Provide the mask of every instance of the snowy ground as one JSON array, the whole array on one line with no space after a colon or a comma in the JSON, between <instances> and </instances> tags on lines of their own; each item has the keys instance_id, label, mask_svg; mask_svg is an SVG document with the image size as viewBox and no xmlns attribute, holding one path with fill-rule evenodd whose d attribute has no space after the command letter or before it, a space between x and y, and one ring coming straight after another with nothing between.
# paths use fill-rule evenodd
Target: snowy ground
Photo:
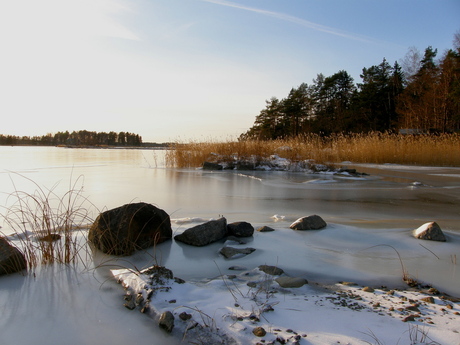
<instances>
[{"instance_id":1,"label":"snowy ground","mask_svg":"<svg viewBox=\"0 0 460 345\"><path fill-rule=\"evenodd\" d=\"M442 296L431 290L393 290L383 287L371 290L345 282L327 286L310 283L298 288L282 288L274 279L278 277L267 274L257 268L238 272L234 275L225 275L207 282L179 284L173 280L164 280L162 284L151 284L151 274L124 270L114 270L113 275L129 288L128 294L133 294L133 301L139 293L143 295L143 301L137 309L141 309L145 301L150 297L150 309L146 313L157 319L164 311L171 311L175 317L175 326L172 333L186 343L201 344L381 344L460 344L460 300ZM261 337L252 332L261 326L266 333ZM178 315L184 312L192 317L183 321Z\"/></svg>"}]
</instances>

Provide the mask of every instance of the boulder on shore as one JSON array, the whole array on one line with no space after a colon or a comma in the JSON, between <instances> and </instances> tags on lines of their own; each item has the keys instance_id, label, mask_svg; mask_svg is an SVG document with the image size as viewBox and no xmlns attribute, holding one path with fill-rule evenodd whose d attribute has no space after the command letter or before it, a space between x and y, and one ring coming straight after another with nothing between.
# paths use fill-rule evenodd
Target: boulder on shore
<instances>
[{"instance_id":1,"label":"boulder on shore","mask_svg":"<svg viewBox=\"0 0 460 345\"><path fill-rule=\"evenodd\" d=\"M27 268L27 263L25 258L23 254L17 248L13 246L4 238L0 236L0 275L9 274L21 271Z\"/></svg>"},{"instance_id":2,"label":"boulder on shore","mask_svg":"<svg viewBox=\"0 0 460 345\"><path fill-rule=\"evenodd\" d=\"M214 220L209 221L191 228L187 229L182 233L174 237L175 240L189 245L201 247L217 241L222 239L228 235L227 222L226 218L222 217L220 219Z\"/></svg>"},{"instance_id":3,"label":"boulder on shore","mask_svg":"<svg viewBox=\"0 0 460 345\"><path fill-rule=\"evenodd\" d=\"M293 223L290 226L291 229L296 230L316 230L321 229L327 226L326 222L319 216L317 215L310 215L312 216L303 217L298 219Z\"/></svg>"},{"instance_id":4,"label":"boulder on shore","mask_svg":"<svg viewBox=\"0 0 460 345\"><path fill-rule=\"evenodd\" d=\"M169 215L163 210L148 203L139 203L127 204L120 207L103 212L97 218L89 230L88 239L94 244L96 248L108 254L115 255L132 255L136 249L144 249L172 238L172 229Z\"/></svg>"},{"instance_id":5,"label":"boulder on shore","mask_svg":"<svg viewBox=\"0 0 460 345\"><path fill-rule=\"evenodd\" d=\"M428 222L413 231L413 234L415 238L426 240L438 241L445 242L446 238L439 225L435 222Z\"/></svg>"}]
</instances>

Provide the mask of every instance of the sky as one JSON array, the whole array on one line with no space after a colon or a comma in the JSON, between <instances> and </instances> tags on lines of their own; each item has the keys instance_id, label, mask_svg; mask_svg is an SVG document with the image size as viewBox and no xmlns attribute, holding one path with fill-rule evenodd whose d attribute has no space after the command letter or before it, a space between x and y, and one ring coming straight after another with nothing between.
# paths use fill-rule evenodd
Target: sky
<instances>
[{"instance_id":1,"label":"sky","mask_svg":"<svg viewBox=\"0 0 460 345\"><path fill-rule=\"evenodd\" d=\"M450 0L175 0L0 0L0 134L32 136L74 130L129 132L139 134L145 142L220 140L233 140L252 126L256 117L271 97L285 98L291 89L305 82L309 84L320 72L327 76L344 69L359 83L362 68L379 64L385 57L391 64L402 60L411 46L423 52L428 45L438 49L439 54L452 47L454 34L460 30L460 0Z\"/></svg>"}]
</instances>

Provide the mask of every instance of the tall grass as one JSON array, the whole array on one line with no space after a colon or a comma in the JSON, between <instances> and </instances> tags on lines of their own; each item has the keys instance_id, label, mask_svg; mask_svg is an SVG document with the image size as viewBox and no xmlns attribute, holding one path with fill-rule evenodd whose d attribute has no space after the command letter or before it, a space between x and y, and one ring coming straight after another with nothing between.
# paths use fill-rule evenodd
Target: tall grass
<instances>
[{"instance_id":1,"label":"tall grass","mask_svg":"<svg viewBox=\"0 0 460 345\"><path fill-rule=\"evenodd\" d=\"M311 134L288 139L282 139L267 141L254 140L246 141L233 141L219 142L215 141L203 142L175 143L174 147L166 155L166 166L183 168L201 166L204 161L225 161L265 159L274 154L292 161L298 161L312 159L319 163L350 161L357 163L390 163L435 166L460 166L460 135L456 134L424 135L415 136L386 133L372 133L368 134L335 135L327 137Z\"/></svg>"},{"instance_id":2,"label":"tall grass","mask_svg":"<svg viewBox=\"0 0 460 345\"><path fill-rule=\"evenodd\" d=\"M56 263L68 264L87 261L87 257L83 259L82 254L88 255L86 243L82 236L77 236L76 232L86 227L93 220L87 207L88 201L82 194L82 176L74 182L71 181L68 190L61 196L55 192L56 185L50 189L41 188L36 182L26 177L20 176L31 182L36 189L34 193L30 193L16 190L8 196L8 201L11 201L10 206L2 206L5 211L1 216L9 233L8 238L19 243L19 248L26 258L27 266L30 270L42 264L46 265Z\"/></svg>"}]
</instances>

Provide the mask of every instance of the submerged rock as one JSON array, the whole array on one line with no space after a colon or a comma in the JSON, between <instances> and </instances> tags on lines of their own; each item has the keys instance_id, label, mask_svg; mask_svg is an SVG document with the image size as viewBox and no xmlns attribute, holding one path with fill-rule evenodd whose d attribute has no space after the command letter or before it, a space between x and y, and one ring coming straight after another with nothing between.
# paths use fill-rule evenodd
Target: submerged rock
<instances>
[{"instance_id":1,"label":"submerged rock","mask_svg":"<svg viewBox=\"0 0 460 345\"><path fill-rule=\"evenodd\" d=\"M88 237L89 241L93 243L96 248L108 254L115 255L132 255L136 249L144 249L172 238L172 229L169 215L164 211L150 204L144 203L133 203L124 205L120 207L103 212L97 218L89 230Z\"/></svg>"},{"instance_id":2,"label":"submerged rock","mask_svg":"<svg viewBox=\"0 0 460 345\"><path fill-rule=\"evenodd\" d=\"M24 255L20 251L20 250L13 246L4 238L0 236L0 275L9 274L21 271L27 268L27 263Z\"/></svg>"},{"instance_id":3,"label":"submerged rock","mask_svg":"<svg viewBox=\"0 0 460 345\"><path fill-rule=\"evenodd\" d=\"M317 215L310 215L312 216L303 217L298 219L293 223L290 226L291 229L296 230L316 230L321 229L327 226L326 222L319 216Z\"/></svg>"},{"instance_id":4,"label":"submerged rock","mask_svg":"<svg viewBox=\"0 0 460 345\"><path fill-rule=\"evenodd\" d=\"M256 250L257 249L251 248L241 248L227 247L223 247L220 251L220 252L225 258L229 259L237 255L246 255L250 254Z\"/></svg>"},{"instance_id":5,"label":"submerged rock","mask_svg":"<svg viewBox=\"0 0 460 345\"><path fill-rule=\"evenodd\" d=\"M282 276L275 279L275 280L281 287L286 288L297 288L301 287L309 282L305 279L300 277L294 277Z\"/></svg>"},{"instance_id":6,"label":"submerged rock","mask_svg":"<svg viewBox=\"0 0 460 345\"><path fill-rule=\"evenodd\" d=\"M413 234L415 238L426 240L438 241L445 242L446 240L445 236L438 224L435 222L430 222L424 224L415 230L414 230Z\"/></svg>"},{"instance_id":7,"label":"submerged rock","mask_svg":"<svg viewBox=\"0 0 460 345\"><path fill-rule=\"evenodd\" d=\"M226 218L223 217L216 220L212 220L188 229L181 234L175 236L174 238L175 240L189 245L201 247L217 241L222 239L227 236L228 232L227 227L227 223Z\"/></svg>"},{"instance_id":8,"label":"submerged rock","mask_svg":"<svg viewBox=\"0 0 460 345\"><path fill-rule=\"evenodd\" d=\"M259 232L271 232L276 230L272 228L267 226L263 226L261 227L260 227L256 230Z\"/></svg>"},{"instance_id":9,"label":"submerged rock","mask_svg":"<svg viewBox=\"0 0 460 345\"><path fill-rule=\"evenodd\" d=\"M260 265L258 268L265 273L269 275L280 275L284 273L284 272L282 269L275 266L264 265Z\"/></svg>"}]
</instances>

